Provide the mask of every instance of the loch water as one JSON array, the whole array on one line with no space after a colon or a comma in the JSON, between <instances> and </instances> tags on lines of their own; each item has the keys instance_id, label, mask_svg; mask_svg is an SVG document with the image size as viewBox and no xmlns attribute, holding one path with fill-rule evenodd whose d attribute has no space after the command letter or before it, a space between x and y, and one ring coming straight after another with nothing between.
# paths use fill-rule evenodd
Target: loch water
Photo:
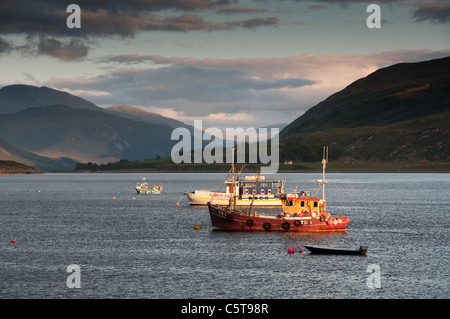
<instances>
[{"instance_id":1,"label":"loch water","mask_svg":"<svg viewBox=\"0 0 450 319\"><path fill-rule=\"evenodd\" d=\"M432 173L328 173L326 191L327 211L351 219L346 232L319 233L257 232L249 233L218 231L212 230L206 207L190 207L183 192L198 189L216 190L226 175L221 173L48 173L41 175L0 175L0 299L140 298L151 299L362 299L446 299L450 297L450 195L450 174ZM320 173L277 173L276 177L287 178L286 190L315 190ZM313 255L304 248L305 244L358 249L361 244L368 247L367 256ZM162 195L137 195L133 187L145 176L150 185L164 185ZM68 288L69 265L78 265L80 288ZM295 254L287 254L289 247L295 247ZM201 224L201 230L194 229L195 224ZM181 197L180 206L175 205Z\"/></svg>"}]
</instances>

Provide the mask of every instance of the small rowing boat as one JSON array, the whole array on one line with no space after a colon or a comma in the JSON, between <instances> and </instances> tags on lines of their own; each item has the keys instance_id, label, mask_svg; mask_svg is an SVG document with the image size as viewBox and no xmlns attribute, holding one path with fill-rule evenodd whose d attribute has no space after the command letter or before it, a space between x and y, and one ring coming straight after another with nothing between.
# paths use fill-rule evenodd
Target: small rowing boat
<instances>
[{"instance_id":1,"label":"small rowing boat","mask_svg":"<svg viewBox=\"0 0 450 319\"><path fill-rule=\"evenodd\" d=\"M310 245L309 245L304 245L304 247L308 249L312 254L328 254L349 255L359 255L366 256L367 248L367 246L362 246L358 249L335 248L331 247L314 246Z\"/></svg>"}]
</instances>

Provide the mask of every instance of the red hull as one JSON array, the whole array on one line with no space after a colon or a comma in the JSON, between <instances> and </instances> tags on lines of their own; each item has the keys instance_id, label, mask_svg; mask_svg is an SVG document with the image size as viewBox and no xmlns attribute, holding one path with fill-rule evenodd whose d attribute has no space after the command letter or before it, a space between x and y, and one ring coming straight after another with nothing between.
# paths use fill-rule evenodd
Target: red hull
<instances>
[{"instance_id":1,"label":"red hull","mask_svg":"<svg viewBox=\"0 0 450 319\"><path fill-rule=\"evenodd\" d=\"M234 231L274 231L297 232L320 231L344 231L348 225L342 217L341 222L334 225L328 225L326 221L322 221L319 219L295 217L280 218L267 215L250 216L242 214L228 212L212 205L208 205L211 220L213 229L229 230Z\"/></svg>"}]
</instances>

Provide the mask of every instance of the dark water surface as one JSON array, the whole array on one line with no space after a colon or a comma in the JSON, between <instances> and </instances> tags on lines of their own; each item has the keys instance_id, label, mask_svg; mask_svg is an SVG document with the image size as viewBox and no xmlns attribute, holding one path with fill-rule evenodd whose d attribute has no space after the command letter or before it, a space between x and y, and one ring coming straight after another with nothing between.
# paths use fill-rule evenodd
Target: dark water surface
<instances>
[{"instance_id":1,"label":"dark water surface","mask_svg":"<svg viewBox=\"0 0 450 319\"><path fill-rule=\"evenodd\" d=\"M159 298L163 299L213 298L303 299L370 298L390 298L441 299L450 297L449 241L450 237L450 174L327 174L327 211L349 217L351 221L345 233L293 233L267 232L247 233L212 231L207 208L190 207L185 197L177 208L176 203L184 192L199 189L216 190L226 174L171 173L145 174L88 174L50 173L42 175L0 176L0 298ZM356 248L362 245L368 246L368 256L322 256L309 254L303 244ZM314 190L321 174L276 174L287 179L287 190ZM144 176L152 183L165 186L161 196L138 196L132 187ZM68 288L67 279L71 274L66 268L73 264L79 265L81 288ZM287 254L287 249L291 246L304 253ZM374 285L373 277L379 274L379 286ZM194 230L193 225L201 223L202 230Z\"/></svg>"}]
</instances>

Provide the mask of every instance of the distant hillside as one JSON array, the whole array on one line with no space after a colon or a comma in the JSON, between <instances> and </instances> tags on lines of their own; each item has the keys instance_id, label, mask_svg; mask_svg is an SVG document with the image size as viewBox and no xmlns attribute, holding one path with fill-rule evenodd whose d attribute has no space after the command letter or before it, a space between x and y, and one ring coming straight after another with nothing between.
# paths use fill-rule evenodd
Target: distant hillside
<instances>
[{"instance_id":1,"label":"distant hillside","mask_svg":"<svg viewBox=\"0 0 450 319\"><path fill-rule=\"evenodd\" d=\"M381 69L357 81L313 107L291 123L280 134L280 161L290 160L303 162L320 160L322 145L330 145L330 158L350 162L365 161L450 161L450 127L450 57L417 63L402 63Z\"/></svg>"},{"instance_id":2,"label":"distant hillside","mask_svg":"<svg viewBox=\"0 0 450 319\"><path fill-rule=\"evenodd\" d=\"M43 172L32 167L13 161L6 161L0 160L0 175L19 174L42 174Z\"/></svg>"},{"instance_id":3,"label":"distant hillside","mask_svg":"<svg viewBox=\"0 0 450 319\"><path fill-rule=\"evenodd\" d=\"M60 91L45 87L40 87L18 84L4 87L0 89L0 114L11 113L21 111L31 107L48 106L58 104L65 105L74 108L79 108L91 110L99 109L99 107L88 101L65 92Z\"/></svg>"},{"instance_id":4,"label":"distant hillside","mask_svg":"<svg viewBox=\"0 0 450 319\"><path fill-rule=\"evenodd\" d=\"M67 158L58 158L54 159L37 155L33 153L25 151L13 146L4 140L0 138L0 160L13 161L21 163L25 165L33 167L39 170L45 171L62 170L71 170L75 167L76 163L74 160Z\"/></svg>"},{"instance_id":5,"label":"distant hillside","mask_svg":"<svg viewBox=\"0 0 450 319\"><path fill-rule=\"evenodd\" d=\"M287 137L302 133L308 133L331 128L347 128L371 125L378 126L424 117L450 110L450 57L417 63L401 63L375 71L366 77L354 82L341 91L332 95L322 102L310 109L291 123L281 132L280 137Z\"/></svg>"},{"instance_id":6,"label":"distant hillside","mask_svg":"<svg viewBox=\"0 0 450 319\"><path fill-rule=\"evenodd\" d=\"M134 121L100 111L93 111L85 109L74 109L60 104L46 107L34 107L19 112L0 115L0 136L16 147L43 156L52 158L67 157L77 161L104 163L118 160L123 158L132 159L141 159L153 158L158 155L163 156L170 154L170 135L173 129L166 125L160 125Z\"/></svg>"},{"instance_id":7,"label":"distant hillside","mask_svg":"<svg viewBox=\"0 0 450 319\"><path fill-rule=\"evenodd\" d=\"M127 105L118 105L104 109L122 117L137 121L141 121L154 124L158 124L167 125L173 128L184 127L190 127L183 122L168 118L163 116L159 114L145 111L139 108Z\"/></svg>"},{"instance_id":8,"label":"distant hillside","mask_svg":"<svg viewBox=\"0 0 450 319\"><path fill-rule=\"evenodd\" d=\"M39 87L19 84L4 87L0 89L0 160L14 160L46 170L74 169L76 162L89 162L102 163L113 162L121 159L140 160L154 158L158 156L168 156L175 142L170 139L173 128L180 127L192 128L179 121L164 117L155 113L146 112L137 108L123 105L106 109L98 107L93 103L73 95L46 87Z\"/></svg>"}]
</instances>

